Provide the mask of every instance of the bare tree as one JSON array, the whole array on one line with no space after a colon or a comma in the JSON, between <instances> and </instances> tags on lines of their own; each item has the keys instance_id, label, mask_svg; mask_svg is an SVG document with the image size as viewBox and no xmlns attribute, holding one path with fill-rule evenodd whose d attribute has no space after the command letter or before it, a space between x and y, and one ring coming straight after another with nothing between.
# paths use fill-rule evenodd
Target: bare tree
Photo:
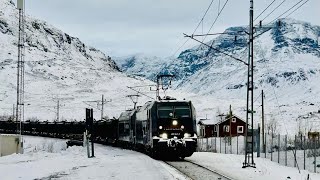
<instances>
[{"instance_id":1,"label":"bare tree","mask_svg":"<svg viewBox=\"0 0 320 180\"><path fill-rule=\"evenodd\" d=\"M279 128L279 124L277 120L271 115L270 119L266 124L267 132L268 134L272 134L274 136L279 133L279 129L277 128Z\"/></svg>"}]
</instances>

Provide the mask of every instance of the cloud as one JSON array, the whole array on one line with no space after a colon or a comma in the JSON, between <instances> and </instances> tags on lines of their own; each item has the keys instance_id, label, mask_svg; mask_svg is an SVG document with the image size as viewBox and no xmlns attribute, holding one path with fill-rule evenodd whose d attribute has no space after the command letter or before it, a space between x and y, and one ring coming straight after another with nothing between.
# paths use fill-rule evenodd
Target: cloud
<instances>
[{"instance_id":1,"label":"cloud","mask_svg":"<svg viewBox=\"0 0 320 180\"><path fill-rule=\"evenodd\" d=\"M100 49L112 55L121 56L138 53L143 53L161 56L170 56L173 50L178 48L183 39L182 33L192 33L194 29L200 20L211 0L203 0L199 1L193 0L89 0L33 0L26 2L27 13L41 19L45 20L72 35L78 37L85 42L95 46ZM247 25L249 21L248 15L249 4L249 0L230 0L221 14L212 31L213 32L218 32L229 26ZM320 5L319 1L309 1L303 8L292 15L291 17L311 22L311 23L320 25L319 13L317 9ZM207 32L217 14L219 8L216 0L203 23L198 29L197 33ZM255 15L257 15L271 2L266 0L260 1L255 1ZM296 2L290 1L287 4L275 12L273 16L268 17L265 22L267 22L278 16ZM196 43L190 43L186 48L196 45ZM227 0L221 0L220 10L225 1ZM277 4L269 8L273 9Z\"/></svg>"}]
</instances>

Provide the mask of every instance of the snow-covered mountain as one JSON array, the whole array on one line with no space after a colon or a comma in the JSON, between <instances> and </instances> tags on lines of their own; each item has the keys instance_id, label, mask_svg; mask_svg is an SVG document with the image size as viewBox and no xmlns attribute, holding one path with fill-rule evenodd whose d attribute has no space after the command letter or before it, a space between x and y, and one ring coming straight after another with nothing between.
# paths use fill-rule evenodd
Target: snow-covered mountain
<instances>
[{"instance_id":1,"label":"snow-covered mountain","mask_svg":"<svg viewBox=\"0 0 320 180\"><path fill-rule=\"evenodd\" d=\"M117 63L121 70L122 71L126 72L127 74L144 77L150 79L150 80L154 80L156 79L156 75L162 73L164 69L173 62L173 61L177 59L173 57L162 58L155 56L149 56L142 54L137 54L135 55L123 57L119 57L115 58L116 63Z\"/></svg>"},{"instance_id":2,"label":"snow-covered mountain","mask_svg":"<svg viewBox=\"0 0 320 180\"><path fill-rule=\"evenodd\" d=\"M95 118L99 119L100 113L97 108L97 103L83 101L91 101L100 100L103 93L107 100L112 99L112 106L107 104L105 107L105 114L116 117L126 108L131 107L131 101L124 96L134 92L128 89L126 86L142 85L150 82L141 78L131 78L120 72L118 67L112 59L100 51L83 43L77 38L71 36L52 26L46 22L26 15L26 22L25 29L26 33L25 52L25 109L26 119L30 117L35 117L51 120L56 117L58 99L60 99L60 117L81 119L85 117L85 107L93 106ZM1 115L5 114L12 115L12 105L16 103L16 86L17 56L18 12L12 0L0 0L0 80L1 84L0 89L0 111Z\"/></svg>"},{"instance_id":3,"label":"snow-covered mountain","mask_svg":"<svg viewBox=\"0 0 320 180\"><path fill-rule=\"evenodd\" d=\"M310 120L305 125L305 127L320 127L318 110L320 106L320 99L318 95L320 92L320 81L318 77L320 72L320 45L319 47L320 26L312 25L309 23L291 19L281 19L280 24L277 22L256 29L254 45L254 64L255 68L254 75L256 105L257 111L256 117L257 123L261 116L260 109L261 97L258 97L263 89L266 94L266 107L270 118L281 119L282 131L296 129L296 122L306 119ZM193 48L185 50L174 60L161 66L159 65L160 70L155 70L152 72L169 72L177 75L178 81L175 85L176 89L184 92L195 93L200 97L197 103L207 106L203 112L210 114L219 107L225 112L229 104L232 104L235 112L245 119L245 111L247 66L242 63L214 50L204 46L197 46ZM247 31L246 27L230 27L225 32L229 34L238 34L236 40L234 35L223 34L218 36L207 43L217 49L247 62L248 56L248 47L247 49L248 35L238 32ZM134 74L135 67L126 69L126 71ZM157 74L151 74L145 71L146 77L153 77ZM144 68L149 69L145 66L153 66L153 62L149 61L152 65L144 64ZM212 98L211 102L204 98ZM284 125L292 127L287 129ZM139 64L132 67L140 66ZM123 64L121 67L127 66ZM293 122L288 124L285 122ZM141 74L145 73L140 71Z\"/></svg>"}]
</instances>

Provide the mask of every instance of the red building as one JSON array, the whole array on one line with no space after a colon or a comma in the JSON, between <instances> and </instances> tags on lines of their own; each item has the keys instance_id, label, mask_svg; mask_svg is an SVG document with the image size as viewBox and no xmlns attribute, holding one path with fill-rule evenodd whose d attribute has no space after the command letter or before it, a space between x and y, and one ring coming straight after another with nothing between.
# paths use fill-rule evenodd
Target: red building
<instances>
[{"instance_id":1,"label":"red building","mask_svg":"<svg viewBox=\"0 0 320 180\"><path fill-rule=\"evenodd\" d=\"M203 119L198 122L200 131L199 137L219 137L236 136L245 135L247 128L245 121L235 115L231 117L225 118L220 121L215 123L213 120Z\"/></svg>"},{"instance_id":2,"label":"red building","mask_svg":"<svg viewBox=\"0 0 320 180\"><path fill-rule=\"evenodd\" d=\"M215 124L213 120L207 119L200 119L200 121L198 123L200 131L199 136L202 137L213 137Z\"/></svg>"}]
</instances>

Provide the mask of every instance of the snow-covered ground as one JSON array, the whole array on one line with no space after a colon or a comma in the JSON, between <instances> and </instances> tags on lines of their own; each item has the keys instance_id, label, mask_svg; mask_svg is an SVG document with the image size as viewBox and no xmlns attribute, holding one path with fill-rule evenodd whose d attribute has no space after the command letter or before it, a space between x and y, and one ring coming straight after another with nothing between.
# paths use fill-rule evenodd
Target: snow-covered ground
<instances>
[{"instance_id":1,"label":"snow-covered ground","mask_svg":"<svg viewBox=\"0 0 320 180\"><path fill-rule=\"evenodd\" d=\"M138 152L106 146L98 145L95 146L95 158L87 158L86 149L82 147L72 147L66 148L66 140L55 139L36 137L27 137L25 139L25 154L16 154L3 157L0 158L0 172L2 180L25 179L23 180L34 179L100 179L104 180L111 179L125 180L130 179L148 180L152 179L157 180L171 180L169 179L182 180L186 178L183 175L179 174L176 170L163 163Z\"/></svg>"},{"instance_id":2,"label":"snow-covered ground","mask_svg":"<svg viewBox=\"0 0 320 180\"><path fill-rule=\"evenodd\" d=\"M296 168L282 166L278 164L267 159L261 158L255 158L256 168L242 168L242 164L244 160L244 155L223 154L204 152L197 152L190 157L186 159L209 168L226 175L237 180L286 180L289 176L291 180L306 180L309 173L310 180L320 180L320 174L311 173L307 171L302 170L300 174Z\"/></svg>"},{"instance_id":3,"label":"snow-covered ground","mask_svg":"<svg viewBox=\"0 0 320 180\"><path fill-rule=\"evenodd\" d=\"M188 179L183 175L163 162L158 161L138 152L113 147L98 145L95 146L95 158L87 158L86 149L82 147L73 147L67 148L65 144L66 140L25 136L25 153L6 156L0 158L0 169L1 179L82 179L116 179L121 180L132 179L147 180L151 179L160 180L168 180L172 179L179 180ZM242 164L244 159L243 155L222 154L203 152L198 152L186 159L210 168L237 180L280 180L288 178L299 180L305 180L309 173L312 180L320 179L320 174L316 174L303 171L299 174L298 169L282 166L269 160L261 158L255 160L257 168L250 168L242 169Z\"/></svg>"}]
</instances>

